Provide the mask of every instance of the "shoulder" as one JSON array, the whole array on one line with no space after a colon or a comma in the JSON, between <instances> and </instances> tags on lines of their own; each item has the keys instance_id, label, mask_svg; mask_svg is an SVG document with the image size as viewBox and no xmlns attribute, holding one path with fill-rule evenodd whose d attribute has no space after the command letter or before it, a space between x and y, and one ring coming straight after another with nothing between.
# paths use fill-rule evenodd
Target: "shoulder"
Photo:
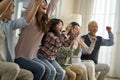
<instances>
[{"instance_id":1,"label":"shoulder","mask_svg":"<svg viewBox=\"0 0 120 80\"><path fill-rule=\"evenodd\" d=\"M81 36L81 38L87 38L88 36L88 34Z\"/></svg>"}]
</instances>

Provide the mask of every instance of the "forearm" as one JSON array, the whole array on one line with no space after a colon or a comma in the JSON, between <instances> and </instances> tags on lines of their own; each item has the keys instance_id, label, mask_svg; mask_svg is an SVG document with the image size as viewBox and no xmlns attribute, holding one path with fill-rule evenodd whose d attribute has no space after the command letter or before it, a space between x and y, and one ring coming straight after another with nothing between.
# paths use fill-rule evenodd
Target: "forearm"
<instances>
[{"instance_id":1,"label":"forearm","mask_svg":"<svg viewBox=\"0 0 120 80\"><path fill-rule=\"evenodd\" d=\"M89 56L92 52L94 48L95 44L93 41L90 46L91 47L88 47L87 51L86 51Z\"/></svg>"},{"instance_id":2,"label":"forearm","mask_svg":"<svg viewBox=\"0 0 120 80\"><path fill-rule=\"evenodd\" d=\"M47 12L49 18L52 14L52 13L55 9L58 2L58 0L51 0L50 4L49 4Z\"/></svg>"},{"instance_id":3,"label":"forearm","mask_svg":"<svg viewBox=\"0 0 120 80\"><path fill-rule=\"evenodd\" d=\"M85 43L85 47L84 45L83 50L82 52L88 55L90 55L92 52L94 48L95 44L96 43L92 42L89 48Z\"/></svg>"},{"instance_id":4,"label":"forearm","mask_svg":"<svg viewBox=\"0 0 120 80\"><path fill-rule=\"evenodd\" d=\"M8 8L10 4L13 0L2 0L4 1L0 2L0 15Z\"/></svg>"},{"instance_id":5,"label":"forearm","mask_svg":"<svg viewBox=\"0 0 120 80\"><path fill-rule=\"evenodd\" d=\"M35 15L39 7L41 2L43 1L41 0L39 1L42 1L38 4L35 3L35 0L31 7L28 7L25 17L27 23L30 23L33 18Z\"/></svg>"},{"instance_id":6,"label":"forearm","mask_svg":"<svg viewBox=\"0 0 120 80\"><path fill-rule=\"evenodd\" d=\"M104 46L110 46L114 45L114 37L111 31L110 33L109 31L108 36L109 34L109 39L106 39L102 38L102 42L101 45Z\"/></svg>"}]
</instances>

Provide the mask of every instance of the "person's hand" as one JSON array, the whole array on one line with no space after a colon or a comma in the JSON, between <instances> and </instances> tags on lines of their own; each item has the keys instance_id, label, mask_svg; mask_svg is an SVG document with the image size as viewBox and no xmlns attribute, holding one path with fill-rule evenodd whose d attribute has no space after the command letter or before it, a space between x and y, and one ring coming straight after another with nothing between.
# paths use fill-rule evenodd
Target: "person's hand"
<instances>
[{"instance_id":1,"label":"person's hand","mask_svg":"<svg viewBox=\"0 0 120 80\"><path fill-rule=\"evenodd\" d=\"M80 40L78 40L78 44L81 44L79 45L83 44L84 40L83 38L80 38Z\"/></svg>"},{"instance_id":2,"label":"person's hand","mask_svg":"<svg viewBox=\"0 0 120 80\"><path fill-rule=\"evenodd\" d=\"M74 38L78 37L80 33L80 30L77 26L75 27L72 29L71 28L71 32Z\"/></svg>"},{"instance_id":3,"label":"person's hand","mask_svg":"<svg viewBox=\"0 0 120 80\"><path fill-rule=\"evenodd\" d=\"M92 36L91 41L92 42L96 42L97 38Z\"/></svg>"},{"instance_id":4,"label":"person's hand","mask_svg":"<svg viewBox=\"0 0 120 80\"><path fill-rule=\"evenodd\" d=\"M70 30L71 29L71 25L69 23L66 28L66 30L67 34Z\"/></svg>"},{"instance_id":5,"label":"person's hand","mask_svg":"<svg viewBox=\"0 0 120 80\"><path fill-rule=\"evenodd\" d=\"M39 4L44 0L35 0L35 4L37 5L41 5Z\"/></svg>"},{"instance_id":6,"label":"person's hand","mask_svg":"<svg viewBox=\"0 0 120 80\"><path fill-rule=\"evenodd\" d=\"M109 32L111 32L111 27L110 26L106 26L106 30Z\"/></svg>"}]
</instances>

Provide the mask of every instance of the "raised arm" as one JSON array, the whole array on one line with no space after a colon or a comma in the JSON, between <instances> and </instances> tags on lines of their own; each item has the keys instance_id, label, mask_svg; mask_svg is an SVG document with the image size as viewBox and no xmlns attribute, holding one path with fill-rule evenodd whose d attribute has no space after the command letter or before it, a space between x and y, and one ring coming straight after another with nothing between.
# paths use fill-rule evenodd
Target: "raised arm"
<instances>
[{"instance_id":1,"label":"raised arm","mask_svg":"<svg viewBox=\"0 0 120 80\"><path fill-rule=\"evenodd\" d=\"M110 46L114 45L114 36L112 32L111 31L111 27L109 26L107 26L106 29L108 33L109 37L109 39L106 39L102 38L102 42L101 45L104 46Z\"/></svg>"},{"instance_id":2,"label":"raised arm","mask_svg":"<svg viewBox=\"0 0 120 80\"><path fill-rule=\"evenodd\" d=\"M47 13L49 18L50 18L52 14L55 9L58 2L58 0L51 0L50 5L49 3Z\"/></svg>"},{"instance_id":3,"label":"raised arm","mask_svg":"<svg viewBox=\"0 0 120 80\"><path fill-rule=\"evenodd\" d=\"M0 3L0 14L1 16L3 12L4 14L4 11L8 8L10 4L13 0L2 0Z\"/></svg>"},{"instance_id":4,"label":"raised arm","mask_svg":"<svg viewBox=\"0 0 120 80\"><path fill-rule=\"evenodd\" d=\"M25 17L27 23L30 23L33 18L35 15L38 9L38 8L40 5L42 1L43 0L34 0L33 3L32 5L31 3L31 7L28 7Z\"/></svg>"}]
</instances>

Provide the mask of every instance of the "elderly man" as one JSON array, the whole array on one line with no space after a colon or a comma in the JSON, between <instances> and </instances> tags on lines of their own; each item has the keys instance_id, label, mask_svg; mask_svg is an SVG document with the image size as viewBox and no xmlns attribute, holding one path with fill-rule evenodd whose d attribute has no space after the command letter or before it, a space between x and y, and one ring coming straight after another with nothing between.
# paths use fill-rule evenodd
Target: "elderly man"
<instances>
[{"instance_id":1,"label":"elderly man","mask_svg":"<svg viewBox=\"0 0 120 80\"><path fill-rule=\"evenodd\" d=\"M114 43L114 37L111 31L111 27L107 26L106 29L108 33L109 37L109 39L104 39L104 38L100 36L96 36L96 32L98 31L98 26L97 22L93 21L92 21L88 24L88 28L89 32L87 35L85 35L81 37L85 40L83 41L88 45L86 46L90 46L91 42L91 37L93 36L97 38L97 40L94 48L91 54L88 54L84 52L82 54L82 58L81 56L82 60L93 60L95 63L96 64L95 67L96 72L100 72L100 74L97 79L98 80L104 80L106 76L109 71L110 67L106 64L99 64L98 61L98 57L100 46L112 46Z\"/></svg>"}]
</instances>

